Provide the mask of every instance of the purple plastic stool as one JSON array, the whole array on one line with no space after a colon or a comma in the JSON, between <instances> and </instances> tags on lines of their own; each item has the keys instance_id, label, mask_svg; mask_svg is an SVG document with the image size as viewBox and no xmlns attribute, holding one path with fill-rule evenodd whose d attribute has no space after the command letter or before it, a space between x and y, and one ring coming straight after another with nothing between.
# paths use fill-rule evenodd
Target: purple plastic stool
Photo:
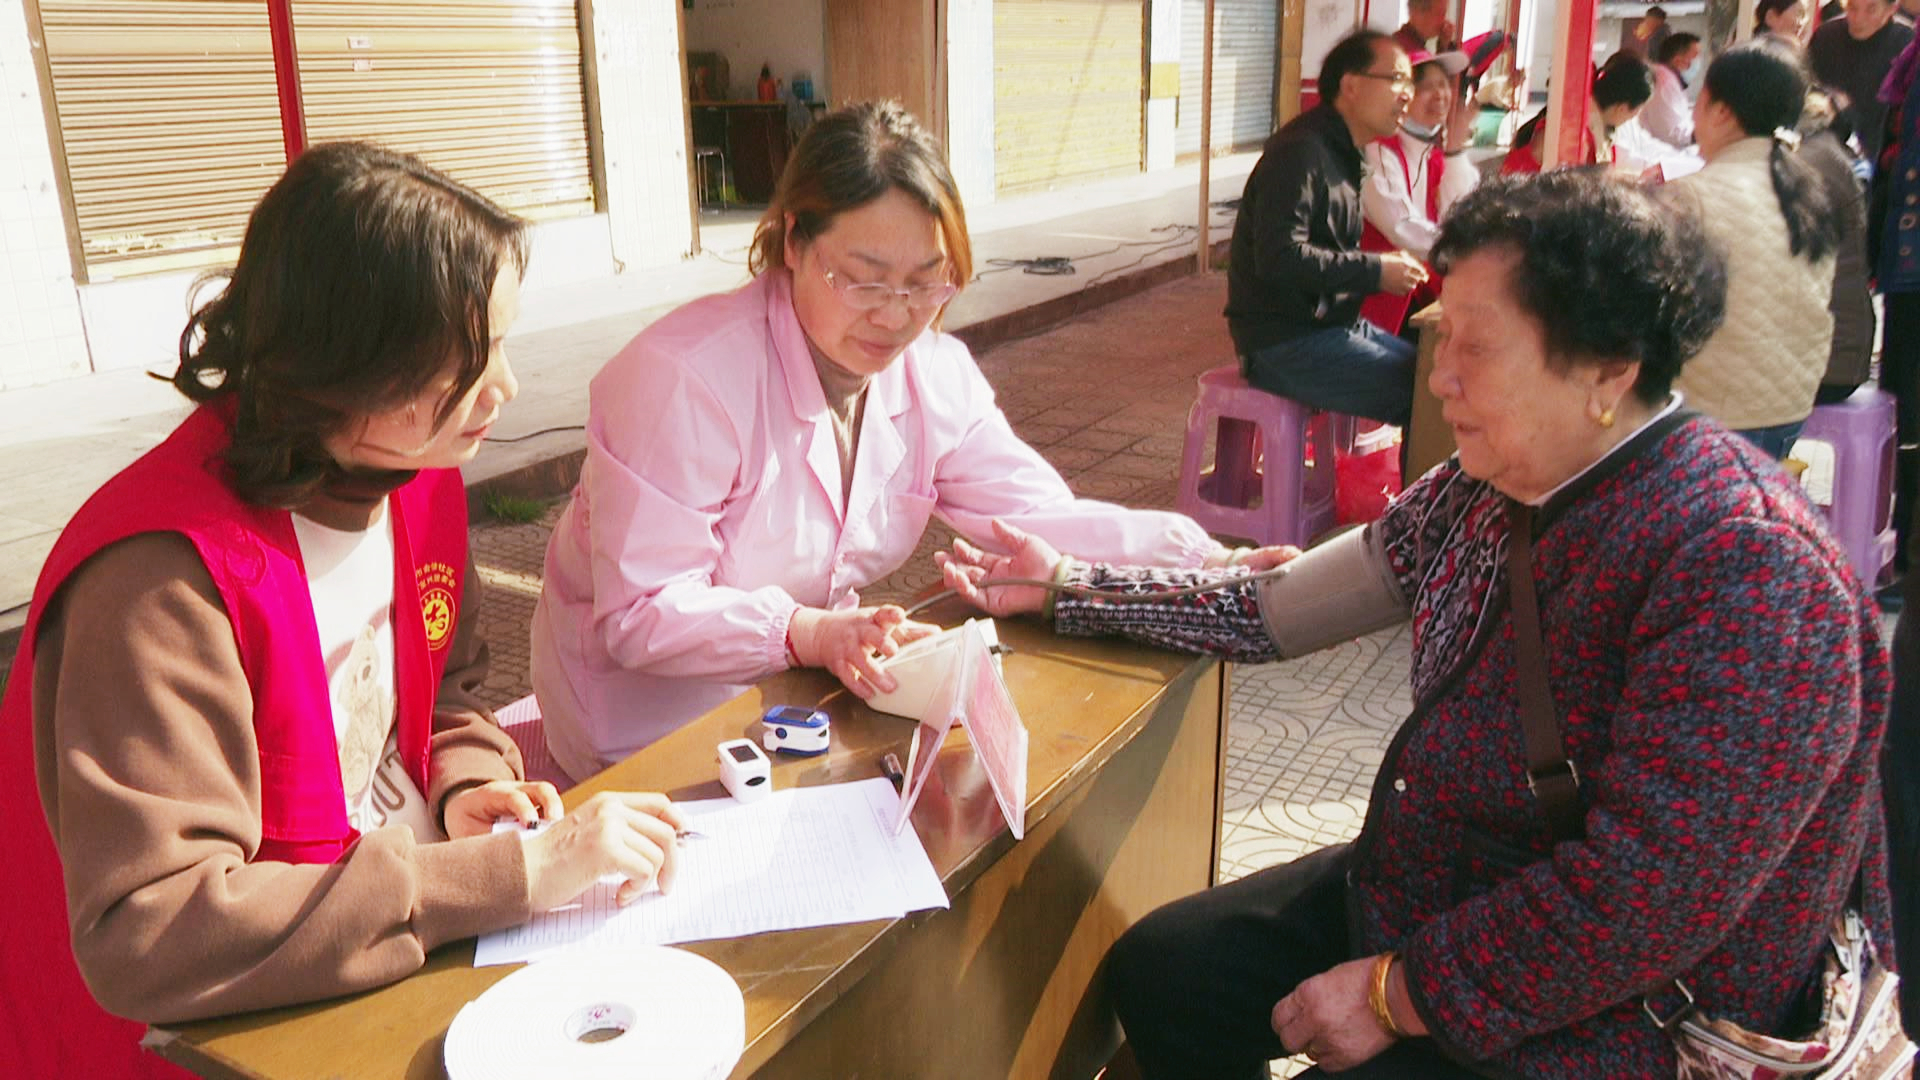
<instances>
[{"instance_id":1,"label":"purple plastic stool","mask_svg":"<svg viewBox=\"0 0 1920 1080\"><path fill-rule=\"evenodd\" d=\"M1335 524L1334 457L1336 441L1351 442L1353 426L1350 417L1314 411L1304 404L1249 386L1236 365L1214 368L1198 377L1198 393L1187 423L1177 508L1210 531L1251 539L1262 545L1290 544L1302 547ZM1215 435L1215 468L1203 469L1209 432ZM1311 464L1306 460L1311 439Z\"/></svg>"},{"instance_id":2,"label":"purple plastic stool","mask_svg":"<svg viewBox=\"0 0 1920 1080\"><path fill-rule=\"evenodd\" d=\"M1873 588L1882 570L1893 560L1897 543L1892 521L1896 443L1895 398L1868 383L1838 404L1814 407L1798 438L1826 443L1833 449L1835 461L1830 506L1823 507L1832 533L1846 551L1864 585Z\"/></svg>"}]
</instances>

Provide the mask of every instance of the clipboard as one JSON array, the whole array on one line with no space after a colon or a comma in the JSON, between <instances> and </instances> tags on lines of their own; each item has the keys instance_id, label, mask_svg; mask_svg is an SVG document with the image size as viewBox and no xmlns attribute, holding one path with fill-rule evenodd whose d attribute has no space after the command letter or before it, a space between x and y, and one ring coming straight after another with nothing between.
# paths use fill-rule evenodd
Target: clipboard
<instances>
[{"instance_id":1,"label":"clipboard","mask_svg":"<svg viewBox=\"0 0 1920 1080\"><path fill-rule=\"evenodd\" d=\"M897 836L905 827L911 811L932 772L935 760L955 722L964 725L1013 837L1023 839L1030 738L980 626L971 620L960 629L959 655L929 711L922 718L913 736L894 832Z\"/></svg>"}]
</instances>

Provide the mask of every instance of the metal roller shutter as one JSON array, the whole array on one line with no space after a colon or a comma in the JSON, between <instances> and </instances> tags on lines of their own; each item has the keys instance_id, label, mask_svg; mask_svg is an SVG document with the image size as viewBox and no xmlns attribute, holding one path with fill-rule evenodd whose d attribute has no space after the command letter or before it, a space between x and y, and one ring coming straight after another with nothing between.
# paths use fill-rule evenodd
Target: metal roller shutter
<instances>
[{"instance_id":1,"label":"metal roller shutter","mask_svg":"<svg viewBox=\"0 0 1920 1080\"><path fill-rule=\"evenodd\" d=\"M577 14L574 0L300 0L292 6L309 142L351 138L368 139L411 152L519 214L545 218L592 213L594 205Z\"/></svg>"},{"instance_id":2,"label":"metal roller shutter","mask_svg":"<svg viewBox=\"0 0 1920 1080\"><path fill-rule=\"evenodd\" d=\"M1142 149L1144 5L1138 0L994 0L994 82L996 187L1001 193L1040 189L1065 181L1140 170Z\"/></svg>"},{"instance_id":3,"label":"metal roller shutter","mask_svg":"<svg viewBox=\"0 0 1920 1080\"><path fill-rule=\"evenodd\" d=\"M232 257L253 204L285 167L266 3L258 0L40 0L39 8L66 171L87 279L100 282L119 275L213 264Z\"/></svg>"},{"instance_id":4,"label":"metal roller shutter","mask_svg":"<svg viewBox=\"0 0 1920 1080\"><path fill-rule=\"evenodd\" d=\"M1215 0L1214 71L1211 142L1215 153L1259 147L1273 130L1274 74L1277 55L1276 33L1280 0ZM1204 13L1204 0L1182 0L1180 39L1181 52L1180 91L1175 147L1178 157L1198 155L1201 135L1200 115Z\"/></svg>"}]
</instances>

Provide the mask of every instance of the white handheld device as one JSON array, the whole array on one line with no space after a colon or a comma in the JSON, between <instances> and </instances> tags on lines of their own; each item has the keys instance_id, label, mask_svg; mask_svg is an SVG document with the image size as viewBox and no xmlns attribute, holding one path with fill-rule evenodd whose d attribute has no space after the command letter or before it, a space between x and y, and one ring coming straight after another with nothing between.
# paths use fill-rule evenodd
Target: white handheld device
<instances>
[{"instance_id":1,"label":"white handheld device","mask_svg":"<svg viewBox=\"0 0 1920 1080\"><path fill-rule=\"evenodd\" d=\"M742 802L750 802L763 797L772 790L771 765L766 755L752 739L742 738L721 742L716 749L722 783L734 798Z\"/></svg>"}]
</instances>

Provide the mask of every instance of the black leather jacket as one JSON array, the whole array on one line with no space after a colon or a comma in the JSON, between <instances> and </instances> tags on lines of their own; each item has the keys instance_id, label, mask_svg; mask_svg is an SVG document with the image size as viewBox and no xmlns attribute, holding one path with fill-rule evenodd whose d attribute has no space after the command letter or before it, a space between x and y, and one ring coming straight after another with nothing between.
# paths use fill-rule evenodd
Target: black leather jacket
<instances>
[{"instance_id":1,"label":"black leather jacket","mask_svg":"<svg viewBox=\"0 0 1920 1080\"><path fill-rule=\"evenodd\" d=\"M1354 324L1363 300L1379 287L1381 257L1360 252L1363 224L1360 191L1364 159L1344 121L1330 105L1322 105L1291 120L1270 138L1246 184L1232 238L1227 317L1235 344L1242 355L1324 328Z\"/></svg>"}]
</instances>

